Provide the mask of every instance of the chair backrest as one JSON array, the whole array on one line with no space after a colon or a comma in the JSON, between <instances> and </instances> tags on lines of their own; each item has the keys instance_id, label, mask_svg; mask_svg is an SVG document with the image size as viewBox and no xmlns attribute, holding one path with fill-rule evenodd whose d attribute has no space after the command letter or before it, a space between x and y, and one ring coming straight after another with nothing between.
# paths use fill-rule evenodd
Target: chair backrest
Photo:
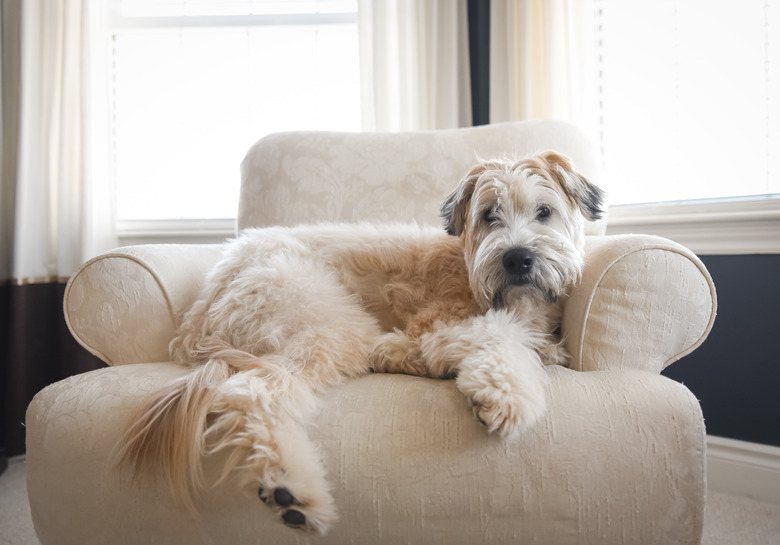
<instances>
[{"instance_id":1,"label":"chair backrest","mask_svg":"<svg viewBox=\"0 0 780 545\"><path fill-rule=\"evenodd\" d=\"M441 225L439 206L479 159L512 158L547 150L555 150L571 158L576 169L597 185L604 185L599 149L573 125L556 121L522 121L459 129L397 133L286 132L265 136L251 147L241 165L242 182L238 222L238 229L276 225L293 225L302 223L375 221L388 222L416 222L422 225ZM587 235L603 234L607 225L603 221L587 225Z\"/></svg>"}]
</instances>

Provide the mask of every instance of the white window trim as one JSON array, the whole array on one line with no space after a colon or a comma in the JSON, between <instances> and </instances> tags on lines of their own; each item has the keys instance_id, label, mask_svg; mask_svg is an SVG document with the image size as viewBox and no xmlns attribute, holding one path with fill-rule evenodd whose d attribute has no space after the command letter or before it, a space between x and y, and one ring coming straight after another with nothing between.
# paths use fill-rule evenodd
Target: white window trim
<instances>
[{"instance_id":1,"label":"white window trim","mask_svg":"<svg viewBox=\"0 0 780 545\"><path fill-rule=\"evenodd\" d=\"M334 25L355 24L357 20L357 14L352 12L344 13L295 14L230 15L214 16L182 16L160 17L124 17L112 12L110 27L114 33L124 30L153 29L166 28L197 28L214 29L229 27L286 26Z\"/></svg>"},{"instance_id":2,"label":"white window trim","mask_svg":"<svg viewBox=\"0 0 780 545\"><path fill-rule=\"evenodd\" d=\"M610 207L607 225L607 234L641 233L655 235L674 240L700 255L780 254L780 196L775 195L758 198L745 198L725 200L699 201L668 204L652 204Z\"/></svg>"},{"instance_id":3,"label":"white window trim","mask_svg":"<svg viewBox=\"0 0 780 545\"><path fill-rule=\"evenodd\" d=\"M192 219L170 220L118 220L117 225L117 233L120 246L126 246L144 244L208 244L221 243L236 235L236 219L232 218L224 219Z\"/></svg>"},{"instance_id":4,"label":"white window trim","mask_svg":"<svg viewBox=\"0 0 780 545\"><path fill-rule=\"evenodd\" d=\"M619 206L610 207L607 225L607 234L649 234L664 237L678 242L700 255L780 254L780 195L762 198L666 204ZM178 243L191 244L220 243L236 235L236 219L212 219L208 220L143 220L121 221L117 224L120 245L156 243Z\"/></svg>"}]
</instances>

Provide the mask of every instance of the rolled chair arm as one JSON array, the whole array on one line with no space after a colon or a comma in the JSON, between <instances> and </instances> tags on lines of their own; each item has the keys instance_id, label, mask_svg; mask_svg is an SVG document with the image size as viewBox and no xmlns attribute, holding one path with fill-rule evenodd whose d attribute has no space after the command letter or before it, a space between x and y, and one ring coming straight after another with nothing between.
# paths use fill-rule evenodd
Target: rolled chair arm
<instances>
[{"instance_id":1,"label":"rolled chair arm","mask_svg":"<svg viewBox=\"0 0 780 545\"><path fill-rule=\"evenodd\" d=\"M717 307L715 287L710 276L701 261L689 250L667 239L644 235L588 237L582 282L571 292L564 309L563 326L566 346L572 355L572 368L583 371L614 369L639 369L659 373L662 369L691 352L703 342L713 325Z\"/></svg>"},{"instance_id":2,"label":"rolled chair arm","mask_svg":"<svg viewBox=\"0 0 780 545\"><path fill-rule=\"evenodd\" d=\"M64 311L66 322L76 340L90 352L110 365L162 361L169 360L168 346L183 314L195 300L206 275L221 256L222 245L155 245L125 247L102 254L84 264L69 280L64 297Z\"/></svg>"},{"instance_id":3,"label":"rolled chair arm","mask_svg":"<svg viewBox=\"0 0 780 545\"><path fill-rule=\"evenodd\" d=\"M687 249L666 239L650 236L626 235L589 237L586 250L586 263L582 281L570 294L564 310L563 326L567 347L573 356L572 367L579 370L624 369L642 369L657 372L695 349L707 336L715 317L716 297L713 283L703 264ZM74 337L89 351L110 365L169 360L168 347L182 316L194 301L206 275L221 257L222 245L146 245L121 248L101 255L84 264L69 281L64 298L65 319Z\"/></svg>"}]
</instances>

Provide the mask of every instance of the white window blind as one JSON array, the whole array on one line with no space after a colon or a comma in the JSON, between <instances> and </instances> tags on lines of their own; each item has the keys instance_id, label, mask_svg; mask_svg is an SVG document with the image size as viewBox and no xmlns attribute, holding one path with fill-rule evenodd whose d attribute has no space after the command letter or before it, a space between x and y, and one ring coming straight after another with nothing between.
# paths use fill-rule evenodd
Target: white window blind
<instances>
[{"instance_id":1,"label":"white window blind","mask_svg":"<svg viewBox=\"0 0 780 545\"><path fill-rule=\"evenodd\" d=\"M596 0L599 41L601 136L611 204L624 204L771 195L780 193L780 1L771 0Z\"/></svg>"},{"instance_id":2,"label":"white window blind","mask_svg":"<svg viewBox=\"0 0 780 545\"><path fill-rule=\"evenodd\" d=\"M286 130L361 130L361 118L356 1L332 0L239 1L169 0L121 0L114 3L110 18L113 169L116 191L118 220L212 219L236 217L239 187L239 165L248 147L265 134Z\"/></svg>"}]
</instances>

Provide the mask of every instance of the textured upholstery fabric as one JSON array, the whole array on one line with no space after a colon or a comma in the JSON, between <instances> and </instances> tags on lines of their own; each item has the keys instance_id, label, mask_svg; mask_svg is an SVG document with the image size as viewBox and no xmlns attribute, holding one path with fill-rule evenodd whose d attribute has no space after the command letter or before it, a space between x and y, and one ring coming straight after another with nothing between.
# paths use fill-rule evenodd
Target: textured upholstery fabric
<instances>
[{"instance_id":1,"label":"textured upholstery fabric","mask_svg":"<svg viewBox=\"0 0 780 545\"><path fill-rule=\"evenodd\" d=\"M518 157L550 149L563 150L573 160L575 167L596 185L603 185L603 176L598 149L580 132L570 125L549 121L530 121L518 123L507 123L464 129L406 133L345 133L295 132L275 134L262 139L250 150L242 164L242 185L239 214L239 230L250 226L291 225L302 222L411 221L429 225L440 225L439 210L443 200L478 160L505 156ZM604 234L607 225L603 221L586 225L587 234Z\"/></svg>"},{"instance_id":2,"label":"textured upholstery fabric","mask_svg":"<svg viewBox=\"0 0 780 545\"><path fill-rule=\"evenodd\" d=\"M142 395L185 370L168 361L167 345L182 315L192 302L207 272L220 256L220 246L149 245L118 249L87 262L69 282L63 305L72 333L86 348L113 366L58 382L38 394L27 411L28 487L34 524L43 545L94 544L416 543L693 544L700 541L705 490L704 463L705 433L699 405L685 387L658 374L662 368L696 348L709 333L715 313L715 292L709 275L693 253L667 240L646 236L603 236L604 225L595 225L588 240L584 279L565 301L563 329L573 368L548 367L550 413L518 442L506 443L485 433L453 382L394 375L374 375L355 380L328 394L310 433L320 445L342 519L325 538L307 536L283 526L254 498L242 497L230 481L208 491L199 501L201 520L193 521L152 483L131 486L119 475L110 460L120 433ZM569 126L553 122L520 122L472 129L405 134L288 133L264 138L250 150L244 162L239 227L321 221L391 220L438 224L438 204L479 155L487 156L552 148L574 157L577 166L596 183L602 181L597 151ZM219 459L206 461L216 469Z\"/></svg>"},{"instance_id":3,"label":"textured upholstery fabric","mask_svg":"<svg viewBox=\"0 0 780 545\"><path fill-rule=\"evenodd\" d=\"M121 248L98 256L81 267L70 280L66 289L64 307L66 321L74 336L86 349L110 365L164 361L169 359L168 346L182 316L195 300L206 274L221 256L221 245L164 245L160 244Z\"/></svg>"},{"instance_id":4,"label":"textured upholstery fabric","mask_svg":"<svg viewBox=\"0 0 780 545\"><path fill-rule=\"evenodd\" d=\"M228 485L209 490L198 504L204 515L199 525L167 501L164 493L149 485L129 486L112 468L108 457L133 406L155 385L184 371L173 364L138 364L100 370L56 383L36 398L28 412L28 484L33 516L42 543L63 545L301 543L341 545L375 543L499 544L503 543L606 544L649 544L668 545L696 543L702 527L704 485L704 427L697 402L686 388L656 374L639 371L606 371L582 373L559 367L549 368L551 409L546 418L520 441L509 445L485 433L452 382L393 375L370 375L347 384L325 398L323 410L310 429L321 446L341 515L339 523L324 537L307 537L280 525L256 499L244 497Z\"/></svg>"},{"instance_id":5,"label":"textured upholstery fabric","mask_svg":"<svg viewBox=\"0 0 780 545\"><path fill-rule=\"evenodd\" d=\"M691 352L703 342L713 325L716 296L711 279L700 260L687 249L666 239L652 236L625 235L620 236L588 237L586 247L586 263L581 284L572 290L565 308L563 329L567 338L567 346L573 356L573 368L584 371L611 369L638 369L659 373L663 368Z\"/></svg>"}]
</instances>

